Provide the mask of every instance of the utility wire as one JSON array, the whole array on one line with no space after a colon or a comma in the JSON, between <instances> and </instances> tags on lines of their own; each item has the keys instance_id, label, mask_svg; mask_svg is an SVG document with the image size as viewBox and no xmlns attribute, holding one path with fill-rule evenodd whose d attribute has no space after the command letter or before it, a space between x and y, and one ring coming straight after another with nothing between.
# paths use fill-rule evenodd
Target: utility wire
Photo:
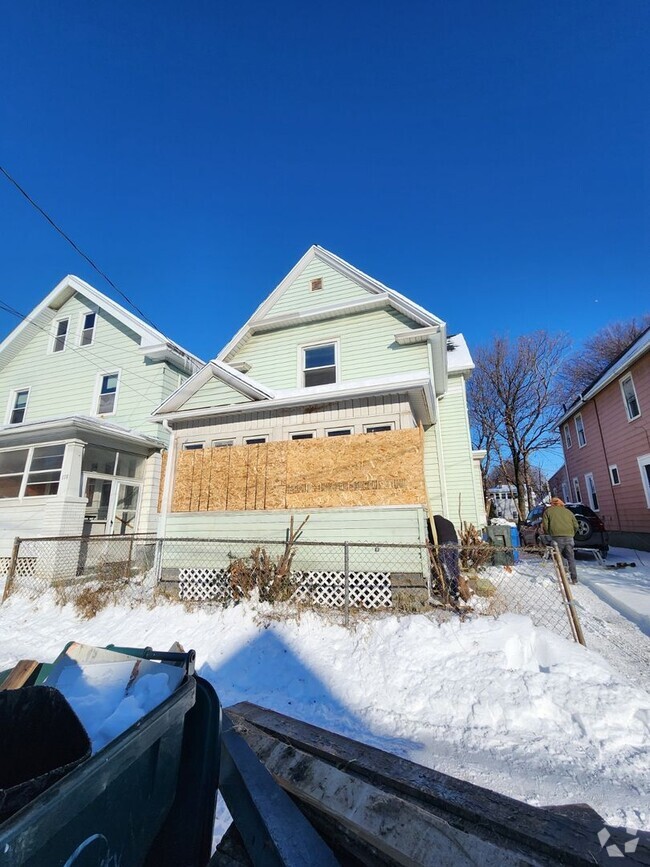
<instances>
[{"instance_id":1,"label":"utility wire","mask_svg":"<svg viewBox=\"0 0 650 867\"><path fill-rule=\"evenodd\" d=\"M77 245L35 201L26 191L9 173L5 168L0 165L0 171L16 188L26 199L47 221L73 248L128 304L147 322L156 330L160 330L127 295L118 288L115 284L94 262L89 256L80 249Z\"/></svg>"},{"instance_id":2,"label":"utility wire","mask_svg":"<svg viewBox=\"0 0 650 867\"><path fill-rule=\"evenodd\" d=\"M70 345L66 347L80 356L87 363L103 374L115 367L114 363L98 355L94 355L97 360L106 362L107 367L102 367L97 364L78 347ZM45 333L51 336L51 329L42 326L34 320L22 314L10 305L0 300L0 308L39 329ZM145 400L149 401L151 399L149 395L145 394L126 382L121 382L119 386L128 388L133 392ZM135 376L145 382L149 389L156 384L137 373L133 370L130 375Z\"/></svg>"}]
</instances>

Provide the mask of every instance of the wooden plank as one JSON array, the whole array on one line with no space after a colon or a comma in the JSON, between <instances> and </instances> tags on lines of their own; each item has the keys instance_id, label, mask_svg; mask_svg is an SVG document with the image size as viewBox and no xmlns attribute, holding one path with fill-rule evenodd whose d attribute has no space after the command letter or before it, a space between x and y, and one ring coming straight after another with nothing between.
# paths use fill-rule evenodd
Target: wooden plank
<instances>
[{"instance_id":1,"label":"wooden plank","mask_svg":"<svg viewBox=\"0 0 650 867\"><path fill-rule=\"evenodd\" d=\"M14 667L5 679L0 685L0 690L7 690L18 689L24 685L38 666L39 662L32 660L20 660Z\"/></svg>"},{"instance_id":2,"label":"wooden plank","mask_svg":"<svg viewBox=\"0 0 650 867\"><path fill-rule=\"evenodd\" d=\"M343 770L281 741L249 723L237 722L237 729L282 787L293 796L338 823L362 843L375 847L388 862L406 867L503 867L539 867L556 863L545 857L532 857L519 850L509 850L452 825L429 810L354 775L354 771Z\"/></svg>"},{"instance_id":3,"label":"wooden plank","mask_svg":"<svg viewBox=\"0 0 650 867\"><path fill-rule=\"evenodd\" d=\"M227 710L240 721L250 722L267 733L299 749L322 758L338 767L353 766L356 774L451 816L459 827L472 830L490 839L498 835L511 842L545 854L562 864L607 864L609 856L601 848L591 822L582 822L532 806L492 791L449 776L402 758L270 710L243 701ZM642 832L636 856L628 855L629 863L650 865L650 834Z\"/></svg>"},{"instance_id":4,"label":"wooden plank","mask_svg":"<svg viewBox=\"0 0 650 867\"><path fill-rule=\"evenodd\" d=\"M242 837L247 853L256 867L303 867L308 864L317 867L336 867L337 861L329 848L318 835L284 791L275 784L268 770L261 764L248 744L233 728L229 720L223 719L219 789Z\"/></svg>"}]
</instances>

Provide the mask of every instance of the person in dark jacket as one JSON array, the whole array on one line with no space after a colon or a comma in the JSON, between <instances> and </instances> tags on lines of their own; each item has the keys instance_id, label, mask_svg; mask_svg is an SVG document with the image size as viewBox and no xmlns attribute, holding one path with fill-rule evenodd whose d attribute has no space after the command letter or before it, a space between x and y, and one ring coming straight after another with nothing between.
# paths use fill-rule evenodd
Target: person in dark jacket
<instances>
[{"instance_id":1,"label":"person in dark jacket","mask_svg":"<svg viewBox=\"0 0 650 867\"><path fill-rule=\"evenodd\" d=\"M439 560L443 570L452 599L459 600L459 579L460 575L458 537L455 528L452 522L440 515L434 515L433 518L439 554Z\"/></svg>"},{"instance_id":2,"label":"person in dark jacket","mask_svg":"<svg viewBox=\"0 0 650 867\"><path fill-rule=\"evenodd\" d=\"M550 506L545 510L542 521L542 527L544 534L550 536L569 566L570 578L573 583L577 583L577 576L574 551L574 537L578 530L578 524L574 514L566 508L563 501L557 497L552 497Z\"/></svg>"}]
</instances>

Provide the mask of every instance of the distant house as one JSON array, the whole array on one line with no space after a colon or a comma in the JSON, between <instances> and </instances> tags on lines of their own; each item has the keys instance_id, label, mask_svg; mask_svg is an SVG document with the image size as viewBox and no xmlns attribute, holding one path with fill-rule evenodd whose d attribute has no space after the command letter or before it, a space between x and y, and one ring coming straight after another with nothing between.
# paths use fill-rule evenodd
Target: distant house
<instances>
[{"instance_id":1,"label":"distant house","mask_svg":"<svg viewBox=\"0 0 650 867\"><path fill-rule=\"evenodd\" d=\"M510 485L502 484L488 489L488 498L493 508L490 513L495 517L502 518L511 521L518 521L519 517L517 499L518 498L517 489L514 485Z\"/></svg>"},{"instance_id":2,"label":"distant house","mask_svg":"<svg viewBox=\"0 0 650 867\"><path fill-rule=\"evenodd\" d=\"M282 538L291 516L311 515L305 539L426 542L428 514L443 513L459 527L463 523L486 524L479 462L484 453L472 451L465 385L474 365L462 335L449 336L443 320L324 249L314 246L306 253L216 357L161 403L152 418L167 423L173 432L161 498L161 531L170 536L219 536L227 538Z\"/></svg>"},{"instance_id":3,"label":"distant house","mask_svg":"<svg viewBox=\"0 0 650 867\"><path fill-rule=\"evenodd\" d=\"M560 428L571 500L585 503L598 513L608 529L611 543L650 550L650 329L648 329L599 376L566 411L560 422Z\"/></svg>"},{"instance_id":4,"label":"distant house","mask_svg":"<svg viewBox=\"0 0 650 867\"><path fill-rule=\"evenodd\" d=\"M30 313L0 345L0 402L5 412L0 427L0 554L7 558L15 536L72 535L87 533L123 534L155 529L161 451L169 439L166 429L150 420L151 411L204 363L79 278L69 275Z\"/></svg>"},{"instance_id":5,"label":"distant house","mask_svg":"<svg viewBox=\"0 0 650 867\"><path fill-rule=\"evenodd\" d=\"M560 498L565 502L572 502L572 497L570 484L565 463L548 479L548 484L551 496Z\"/></svg>"}]
</instances>

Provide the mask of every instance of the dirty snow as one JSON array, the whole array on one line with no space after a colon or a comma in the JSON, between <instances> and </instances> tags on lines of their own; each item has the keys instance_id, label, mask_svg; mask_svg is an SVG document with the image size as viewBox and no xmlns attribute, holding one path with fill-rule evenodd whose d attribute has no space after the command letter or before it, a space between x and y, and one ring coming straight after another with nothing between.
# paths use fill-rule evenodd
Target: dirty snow
<instances>
[{"instance_id":1,"label":"dirty snow","mask_svg":"<svg viewBox=\"0 0 650 867\"><path fill-rule=\"evenodd\" d=\"M264 606L240 605L229 609L188 611L174 603L158 604L155 609L110 607L88 622L80 620L72 607L58 608L50 596L33 602L15 595L0 608L0 670L25 657L51 662L69 639L102 646L110 642L167 649L175 639L197 651L197 670L213 683L225 706L243 700L255 702L404 756L431 767L536 804L588 802L610 823L650 829L650 695L635 675L635 657L617 657L616 634L632 629L638 647L647 640L639 630L610 608L598 627L601 654L534 627L527 617L517 615L438 622L430 615L388 616L363 619L349 630L311 612L283 622L272 618ZM605 605L583 585L576 594L589 642L593 607ZM626 639L632 652L635 639Z\"/></svg>"}]
</instances>

